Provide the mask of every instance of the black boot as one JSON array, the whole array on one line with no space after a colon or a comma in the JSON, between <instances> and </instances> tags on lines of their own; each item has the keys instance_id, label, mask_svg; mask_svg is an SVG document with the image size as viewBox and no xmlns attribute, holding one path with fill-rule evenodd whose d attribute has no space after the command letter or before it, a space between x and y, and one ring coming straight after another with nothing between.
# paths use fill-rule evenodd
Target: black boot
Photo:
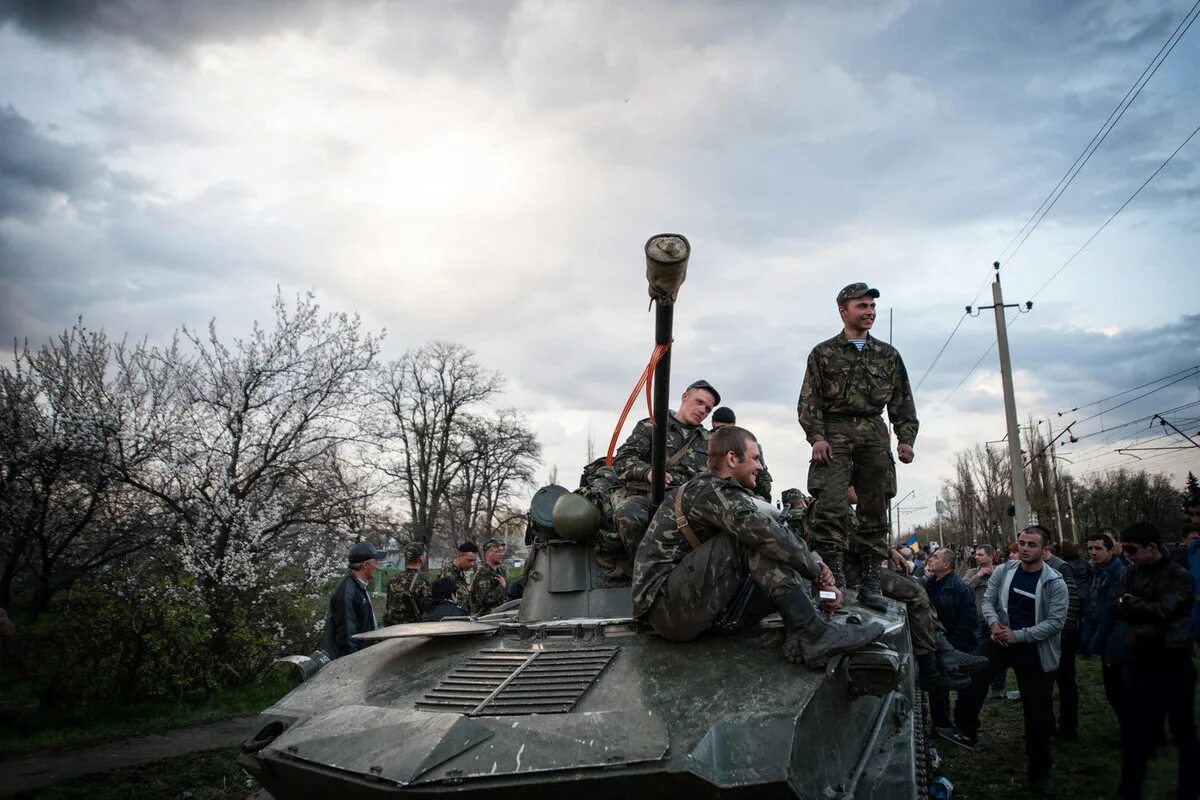
<instances>
[{"instance_id":1,"label":"black boot","mask_svg":"<svg viewBox=\"0 0 1200 800\"><path fill-rule=\"evenodd\" d=\"M988 668L989 660L984 656L979 656L956 650L941 630L935 630L935 639L937 646L937 657L941 670L955 676L971 676Z\"/></svg>"},{"instance_id":2,"label":"black boot","mask_svg":"<svg viewBox=\"0 0 1200 800\"><path fill-rule=\"evenodd\" d=\"M793 663L804 663L811 668L819 668L825 665L833 656L858 649L874 640L884 632L884 626L874 622L864 625L845 625L832 623L822 618L806 593L801 590L794 590L778 607L787 631L783 646L785 659Z\"/></svg>"},{"instance_id":3,"label":"black boot","mask_svg":"<svg viewBox=\"0 0 1200 800\"><path fill-rule=\"evenodd\" d=\"M889 605L881 590L880 560L873 555L869 555L861 558L862 579L857 598L860 603L873 610L883 612L888 610Z\"/></svg>"},{"instance_id":4,"label":"black boot","mask_svg":"<svg viewBox=\"0 0 1200 800\"><path fill-rule=\"evenodd\" d=\"M964 676L955 676L946 671L939 663L935 653L926 653L916 657L918 668L918 683L921 689L928 691L940 688L955 690L962 690L971 684L971 678Z\"/></svg>"},{"instance_id":5,"label":"black boot","mask_svg":"<svg viewBox=\"0 0 1200 800\"><path fill-rule=\"evenodd\" d=\"M822 558L829 568L834 578L836 586L844 591L847 587L844 565L844 552L835 550Z\"/></svg>"}]
</instances>

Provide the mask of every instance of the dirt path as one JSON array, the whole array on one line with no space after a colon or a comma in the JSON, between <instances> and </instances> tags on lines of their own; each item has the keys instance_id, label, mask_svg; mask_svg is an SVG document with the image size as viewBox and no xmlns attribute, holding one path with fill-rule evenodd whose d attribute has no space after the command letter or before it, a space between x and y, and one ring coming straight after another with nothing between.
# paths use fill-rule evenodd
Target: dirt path
<instances>
[{"instance_id":1,"label":"dirt path","mask_svg":"<svg viewBox=\"0 0 1200 800\"><path fill-rule=\"evenodd\" d=\"M206 724L184 727L161 733L121 739L79 749L0 762L0 795L14 794L44 787L62 780L87 774L111 771L118 768L147 763L179 755L238 744L249 734L255 716L246 716Z\"/></svg>"}]
</instances>

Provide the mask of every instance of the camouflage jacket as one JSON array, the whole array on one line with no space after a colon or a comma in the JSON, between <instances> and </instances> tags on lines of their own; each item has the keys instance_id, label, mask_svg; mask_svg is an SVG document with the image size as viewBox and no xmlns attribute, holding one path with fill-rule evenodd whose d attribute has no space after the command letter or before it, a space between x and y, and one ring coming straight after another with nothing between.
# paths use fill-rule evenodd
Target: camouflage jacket
<instances>
[{"instance_id":1,"label":"camouflage jacket","mask_svg":"<svg viewBox=\"0 0 1200 800\"><path fill-rule=\"evenodd\" d=\"M681 423L672 413L668 418L666 441L667 461L671 460L686 444L689 450L666 470L671 476L673 485L679 486L707 469L707 447L711 432L701 426L691 426ZM625 489L649 493L647 474L651 468L650 460L654 426L648 417L637 423L632 433L616 452L613 466Z\"/></svg>"},{"instance_id":2,"label":"camouflage jacket","mask_svg":"<svg viewBox=\"0 0 1200 800\"><path fill-rule=\"evenodd\" d=\"M774 519L760 512L750 492L731 478L722 478L709 471L691 480L678 490L682 494L681 509L697 538L703 543L722 533L730 534L746 549L756 550L795 569L807 579L815 579L820 573L819 560L807 547ZM633 582L633 610L635 616L642 616L648 612L669 574L692 549L676 522L674 501L668 500L658 508L636 553Z\"/></svg>"},{"instance_id":3,"label":"camouflage jacket","mask_svg":"<svg viewBox=\"0 0 1200 800\"><path fill-rule=\"evenodd\" d=\"M410 569L393 575L389 580L386 592L386 607L384 621L385 626L398 624L420 622L422 615L433 607L432 583L424 571Z\"/></svg>"},{"instance_id":4,"label":"camouflage jacket","mask_svg":"<svg viewBox=\"0 0 1200 800\"><path fill-rule=\"evenodd\" d=\"M897 350L890 345L868 335L863 351L859 353L843 332L815 346L809 356L798 404L798 416L809 443L826 439L826 422L835 417L875 417L886 407L899 442L910 445L914 443L919 428L912 391L905 367Z\"/></svg>"},{"instance_id":5,"label":"camouflage jacket","mask_svg":"<svg viewBox=\"0 0 1200 800\"><path fill-rule=\"evenodd\" d=\"M472 611L475 615L483 615L489 613L497 606L507 601L507 591L506 586L501 584L500 580L503 575L502 568L494 568L482 561L477 567L474 575L471 580L470 592Z\"/></svg>"},{"instance_id":6,"label":"camouflage jacket","mask_svg":"<svg viewBox=\"0 0 1200 800\"><path fill-rule=\"evenodd\" d=\"M474 613L471 602L470 581L467 574L452 562L440 571L439 579L450 579L455 582L457 604L469 613Z\"/></svg>"}]
</instances>

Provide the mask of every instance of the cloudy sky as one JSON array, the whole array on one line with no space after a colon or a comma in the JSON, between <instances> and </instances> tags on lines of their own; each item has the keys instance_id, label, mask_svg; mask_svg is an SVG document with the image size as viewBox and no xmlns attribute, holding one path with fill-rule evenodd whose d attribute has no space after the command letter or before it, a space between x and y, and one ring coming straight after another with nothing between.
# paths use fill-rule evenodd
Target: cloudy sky
<instances>
[{"instance_id":1,"label":"cloudy sky","mask_svg":"<svg viewBox=\"0 0 1200 800\"><path fill-rule=\"evenodd\" d=\"M680 231L694 244L689 276L676 309L675 387L705 376L762 440L778 486L804 483L809 452L794 413L807 350L840 329L834 298L840 286L863 279L882 290L876 333L900 347L915 385L922 424L916 463L900 470L901 494L914 490L905 521L926 518L956 450L1005 434L992 317L962 318L967 303L987 302L992 260L1002 257L1006 301L1036 301L1010 328L1020 416L1076 424L1081 441L1062 450L1077 475L1135 460L1114 448L1187 444L1142 417L1164 411L1192 436L1200 429L1200 315L1200 134L1063 271L1055 274L1200 124L1200 26L1189 29L1035 231L1012 253L1015 236L1193 9L1193 2L1038 2L443 2L0 0L0 337L43 341L81 314L91 327L162 342L181 324L216 323L231 335L270 315L272 293L314 289L327 310L358 310L372 327L386 329L390 357L434 337L464 342L509 379L503 403L528 409L563 480L572 481L584 459L588 432L604 444L653 344L641 249L648 235ZM1200 449L1138 452L1147 464L1180 476L1200 467ZM942 357L926 372L960 320Z\"/></svg>"}]
</instances>

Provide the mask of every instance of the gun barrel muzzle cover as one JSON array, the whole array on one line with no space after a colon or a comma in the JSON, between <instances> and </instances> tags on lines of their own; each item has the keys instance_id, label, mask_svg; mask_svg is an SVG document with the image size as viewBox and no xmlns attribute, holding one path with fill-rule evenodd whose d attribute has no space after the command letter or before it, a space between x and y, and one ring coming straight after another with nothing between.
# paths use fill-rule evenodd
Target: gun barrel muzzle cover
<instances>
[{"instance_id":1,"label":"gun barrel muzzle cover","mask_svg":"<svg viewBox=\"0 0 1200 800\"><path fill-rule=\"evenodd\" d=\"M678 234L659 234L649 239L645 247L649 296L660 305L673 305L678 292L685 280L690 252L690 244L685 236Z\"/></svg>"}]
</instances>

